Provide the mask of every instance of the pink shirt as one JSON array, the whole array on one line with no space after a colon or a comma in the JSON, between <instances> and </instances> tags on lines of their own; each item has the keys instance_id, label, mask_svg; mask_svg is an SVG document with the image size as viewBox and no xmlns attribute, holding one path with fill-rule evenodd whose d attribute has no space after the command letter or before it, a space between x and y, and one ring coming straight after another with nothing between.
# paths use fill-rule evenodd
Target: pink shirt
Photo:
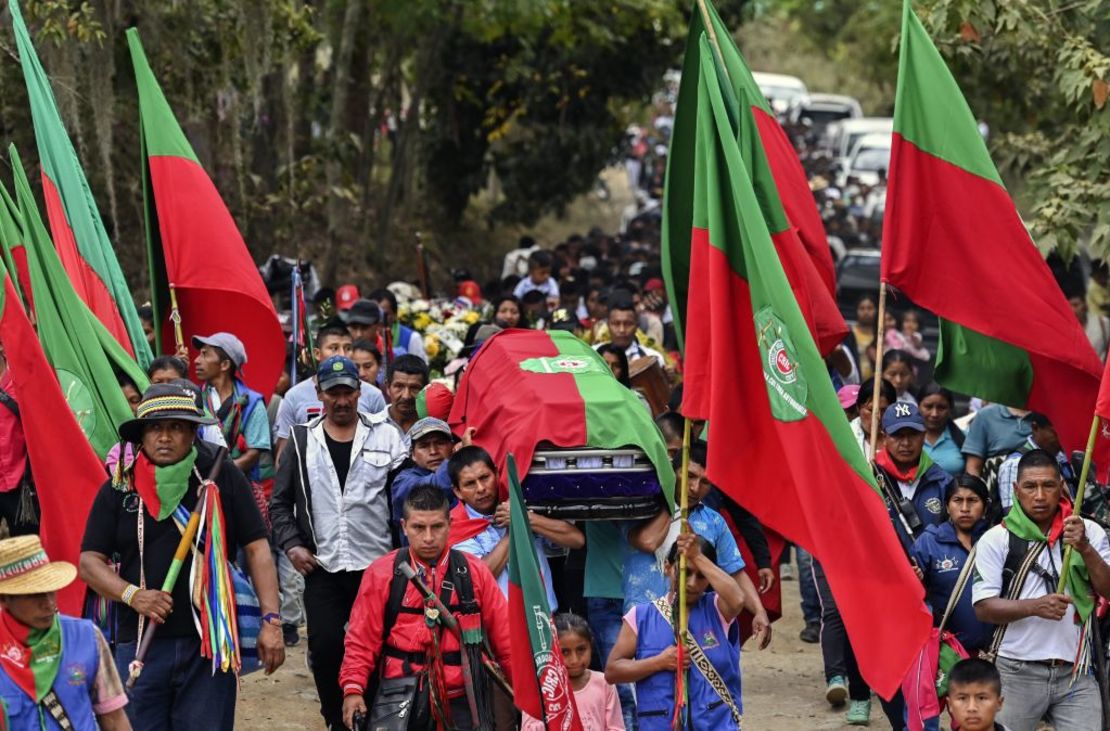
<instances>
[{"instance_id":1,"label":"pink shirt","mask_svg":"<svg viewBox=\"0 0 1110 731\"><path fill-rule=\"evenodd\" d=\"M575 703L584 731L624 731L625 727L616 688L606 682L603 673L588 671L589 675L586 686L574 692ZM523 714L521 731L546 731L542 721Z\"/></svg>"},{"instance_id":2,"label":"pink shirt","mask_svg":"<svg viewBox=\"0 0 1110 731\"><path fill-rule=\"evenodd\" d=\"M8 492L19 486L25 471L27 454L24 434L20 420L8 407L0 405L0 445L4 445L0 450L0 493ZM13 400L17 398L9 369L0 376L0 386Z\"/></svg>"}]
</instances>

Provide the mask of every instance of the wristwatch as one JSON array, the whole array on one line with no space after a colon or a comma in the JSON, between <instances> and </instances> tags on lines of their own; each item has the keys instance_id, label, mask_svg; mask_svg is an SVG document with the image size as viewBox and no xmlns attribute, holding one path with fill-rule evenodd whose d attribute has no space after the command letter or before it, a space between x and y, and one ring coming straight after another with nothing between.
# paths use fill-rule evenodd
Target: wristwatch
<instances>
[{"instance_id":1,"label":"wristwatch","mask_svg":"<svg viewBox=\"0 0 1110 731\"><path fill-rule=\"evenodd\" d=\"M264 615L260 618L262 623L269 624L280 627L282 624L280 614L272 612Z\"/></svg>"}]
</instances>

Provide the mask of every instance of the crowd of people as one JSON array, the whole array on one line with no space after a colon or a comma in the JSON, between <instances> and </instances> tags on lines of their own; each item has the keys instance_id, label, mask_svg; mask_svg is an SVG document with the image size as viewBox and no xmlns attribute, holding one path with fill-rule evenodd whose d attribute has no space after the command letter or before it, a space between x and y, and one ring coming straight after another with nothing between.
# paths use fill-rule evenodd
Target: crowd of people
<instances>
[{"instance_id":1,"label":"crowd of people","mask_svg":"<svg viewBox=\"0 0 1110 731\"><path fill-rule=\"evenodd\" d=\"M310 292L309 341L293 316L281 312L290 340L288 366L268 399L241 377L251 356L235 332L206 333L151 363L147 391L119 377L135 417L122 424L85 528L79 566L48 559L39 542L19 414L31 395L14 393L0 358L0 511L11 537L0 542L0 693L5 728L152 729L233 728L239 669L274 671L303 637L326 728L446 729L541 728L544 721L517 712L510 693L512 644L508 628L509 507L491 450L499 436L451 427L452 394L470 359L496 333L526 328L569 331L591 344L614 377L651 412L691 506L685 523L668 503L644 520L569 521L531 512L536 553L578 713L587 731L705 726L739 730L743 714L741 642L767 648L773 631L765 600L782 576L799 580L805 642L820 643L828 701L854 725L870 724L872 699L821 564L796 547L797 572L779 569L759 521L706 479L707 449L696 437L683 464L682 367L661 267L658 202L668 126L665 114L650 134L633 135L626 168L640 200L617 235L596 229L544 247L527 236L506 258L502 276L480 286L469 271L455 270L450 300L472 316L449 363L437 358L412 314L413 286L404 282L373 290L352 281ZM1071 508L1079 474L1045 415L976 401L968 415L957 414L957 396L931 380L920 312L888 312L880 346L875 297L858 300L849 336L829 372L860 450L872 462L894 529L923 588L951 662L945 666L947 713L965 730L1033 731L1043 718L1062 731L1101 728L1099 597L1110 597L1110 544L1103 526L1109 504L1096 484L1081 516ZM813 184L831 236L847 246L878 245L882 211L881 186L836 188ZM1076 294L1075 312L1106 356L1107 268L1098 265L1088 291ZM940 728L936 706L908 687L880 705L895 730L922 716L925 728ZM57 615L55 596L79 574L91 590L86 620ZM690 632L680 652L674 626L682 579ZM685 669L685 709L677 712L676 673ZM202 518L210 527L198 544L183 540ZM661 374L664 393L637 380L646 372ZM1061 577L1065 545L1082 559ZM813 181L830 174L819 157L811 157ZM220 655L230 625L235 658Z\"/></svg>"}]
</instances>

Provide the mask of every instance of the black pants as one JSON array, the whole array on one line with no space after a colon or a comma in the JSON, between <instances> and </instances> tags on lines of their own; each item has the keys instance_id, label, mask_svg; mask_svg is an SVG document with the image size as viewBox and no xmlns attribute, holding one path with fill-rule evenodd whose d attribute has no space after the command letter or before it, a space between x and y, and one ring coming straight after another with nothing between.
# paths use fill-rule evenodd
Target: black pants
<instances>
[{"instance_id":1,"label":"black pants","mask_svg":"<svg viewBox=\"0 0 1110 731\"><path fill-rule=\"evenodd\" d=\"M362 578L363 571L329 573L319 567L305 577L304 604L307 622L308 648L311 659L311 668L320 700L321 713L330 729L344 729L342 717L342 694L338 681L343 656L346 627Z\"/></svg>"},{"instance_id":2,"label":"black pants","mask_svg":"<svg viewBox=\"0 0 1110 731\"><path fill-rule=\"evenodd\" d=\"M850 700L870 700L871 690L862 677L842 619L822 567L814 560L812 565L821 605L821 629L820 640L825 670L826 682L837 676L847 677L848 682ZM905 727L904 717L905 703L900 690L889 702L880 698L881 706L893 729L899 730Z\"/></svg>"}]
</instances>

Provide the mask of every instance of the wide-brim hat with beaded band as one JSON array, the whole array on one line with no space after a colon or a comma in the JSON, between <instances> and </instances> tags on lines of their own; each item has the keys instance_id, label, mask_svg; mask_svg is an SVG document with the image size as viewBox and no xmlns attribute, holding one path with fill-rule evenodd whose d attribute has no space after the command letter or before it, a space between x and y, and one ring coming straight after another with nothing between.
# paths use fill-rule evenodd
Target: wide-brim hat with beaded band
<instances>
[{"instance_id":1,"label":"wide-brim hat with beaded band","mask_svg":"<svg viewBox=\"0 0 1110 731\"><path fill-rule=\"evenodd\" d=\"M25 595L46 593L59 591L74 581L78 570L73 564L63 561L50 561L37 535L27 535L0 540L0 595Z\"/></svg>"},{"instance_id":2,"label":"wide-brim hat with beaded band","mask_svg":"<svg viewBox=\"0 0 1110 731\"><path fill-rule=\"evenodd\" d=\"M179 420L204 425L211 425L217 423L215 419L206 416L197 403L194 391L179 384L165 383L151 385L143 395L142 401L137 408L136 418L123 422L119 427L118 432L121 439L133 443L141 443L144 426L154 421L169 420Z\"/></svg>"}]
</instances>

